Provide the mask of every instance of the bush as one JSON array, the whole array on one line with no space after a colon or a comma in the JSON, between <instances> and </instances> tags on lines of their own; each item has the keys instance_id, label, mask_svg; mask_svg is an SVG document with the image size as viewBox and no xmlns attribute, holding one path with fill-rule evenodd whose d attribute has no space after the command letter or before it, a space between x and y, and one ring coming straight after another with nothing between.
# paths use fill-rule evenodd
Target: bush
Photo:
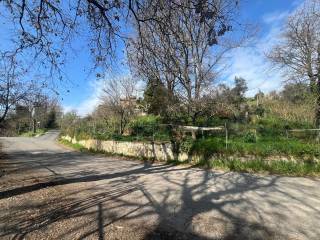
<instances>
[{"instance_id":1,"label":"bush","mask_svg":"<svg viewBox=\"0 0 320 240\"><path fill-rule=\"evenodd\" d=\"M159 117L152 115L145 115L147 116L142 116L138 117L129 124L129 126L131 130L131 134L134 135L139 136L137 135L144 136L152 136L158 129L159 121Z\"/></svg>"},{"instance_id":2,"label":"bush","mask_svg":"<svg viewBox=\"0 0 320 240\"><path fill-rule=\"evenodd\" d=\"M261 116L259 117L263 117L265 112L265 110L261 104L259 104L255 109L254 111L256 115Z\"/></svg>"},{"instance_id":3,"label":"bush","mask_svg":"<svg viewBox=\"0 0 320 240\"><path fill-rule=\"evenodd\" d=\"M183 152L187 153L191 153L192 148L195 141L190 137L189 137L185 139L184 139L181 144L180 146L180 150Z\"/></svg>"},{"instance_id":4,"label":"bush","mask_svg":"<svg viewBox=\"0 0 320 240\"><path fill-rule=\"evenodd\" d=\"M243 138L244 142L249 143L256 143L257 140L256 133L252 131L248 131L244 134Z\"/></svg>"},{"instance_id":5,"label":"bush","mask_svg":"<svg viewBox=\"0 0 320 240\"><path fill-rule=\"evenodd\" d=\"M92 133L90 133L87 131L81 131L81 129L78 131L76 131L75 136L76 139L79 140L86 140L92 138L93 138L91 134Z\"/></svg>"},{"instance_id":6,"label":"bush","mask_svg":"<svg viewBox=\"0 0 320 240\"><path fill-rule=\"evenodd\" d=\"M191 149L191 153L202 156L206 159L208 159L217 153L224 153L225 151L225 143L224 139L220 138L215 138L213 137L211 138L196 140L193 145Z\"/></svg>"}]
</instances>

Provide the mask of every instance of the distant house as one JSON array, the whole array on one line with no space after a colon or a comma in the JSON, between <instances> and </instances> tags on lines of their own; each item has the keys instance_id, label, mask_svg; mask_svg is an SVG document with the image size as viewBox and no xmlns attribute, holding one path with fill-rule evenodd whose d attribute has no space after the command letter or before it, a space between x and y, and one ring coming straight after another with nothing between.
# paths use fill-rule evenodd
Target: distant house
<instances>
[{"instance_id":1,"label":"distant house","mask_svg":"<svg viewBox=\"0 0 320 240\"><path fill-rule=\"evenodd\" d=\"M120 103L122 107L126 107L137 106L137 98L135 97L129 97L127 98L122 98L120 99Z\"/></svg>"}]
</instances>

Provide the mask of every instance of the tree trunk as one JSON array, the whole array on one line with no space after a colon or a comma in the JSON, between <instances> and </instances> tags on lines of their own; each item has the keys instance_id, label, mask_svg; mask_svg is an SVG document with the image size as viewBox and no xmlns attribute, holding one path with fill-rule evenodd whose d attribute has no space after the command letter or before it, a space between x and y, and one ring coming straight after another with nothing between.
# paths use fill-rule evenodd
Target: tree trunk
<instances>
[{"instance_id":1,"label":"tree trunk","mask_svg":"<svg viewBox=\"0 0 320 240\"><path fill-rule=\"evenodd\" d=\"M0 123L2 123L5 119L9 109L8 104L5 108L5 109L1 117L0 118Z\"/></svg>"},{"instance_id":2,"label":"tree trunk","mask_svg":"<svg viewBox=\"0 0 320 240\"><path fill-rule=\"evenodd\" d=\"M10 81L7 81L7 85L5 101L5 109L0 119L0 123L2 123L5 119L8 113L9 109L9 102L10 86Z\"/></svg>"},{"instance_id":3,"label":"tree trunk","mask_svg":"<svg viewBox=\"0 0 320 240\"><path fill-rule=\"evenodd\" d=\"M33 128L33 133L36 133L36 119L34 119L32 120Z\"/></svg>"},{"instance_id":4,"label":"tree trunk","mask_svg":"<svg viewBox=\"0 0 320 240\"><path fill-rule=\"evenodd\" d=\"M320 95L318 94L316 98L317 98L316 100L315 115L315 127L318 129L320 129ZM317 134L316 141L319 142L320 140L320 131L318 131Z\"/></svg>"},{"instance_id":5,"label":"tree trunk","mask_svg":"<svg viewBox=\"0 0 320 240\"><path fill-rule=\"evenodd\" d=\"M315 124L318 129L320 126L320 97L319 95L315 98L317 98L316 100L315 115Z\"/></svg>"},{"instance_id":6,"label":"tree trunk","mask_svg":"<svg viewBox=\"0 0 320 240\"><path fill-rule=\"evenodd\" d=\"M318 79L317 83L317 87L316 98L315 115L315 125L317 129L320 129L320 82ZM316 138L316 139L319 143L320 139L320 132L319 130Z\"/></svg>"},{"instance_id":7,"label":"tree trunk","mask_svg":"<svg viewBox=\"0 0 320 240\"><path fill-rule=\"evenodd\" d=\"M318 56L317 57L317 67L316 84L316 99L315 116L315 120L316 128L320 129L320 43L318 43L317 52ZM317 138L318 143L320 139L320 131L318 131Z\"/></svg>"}]
</instances>

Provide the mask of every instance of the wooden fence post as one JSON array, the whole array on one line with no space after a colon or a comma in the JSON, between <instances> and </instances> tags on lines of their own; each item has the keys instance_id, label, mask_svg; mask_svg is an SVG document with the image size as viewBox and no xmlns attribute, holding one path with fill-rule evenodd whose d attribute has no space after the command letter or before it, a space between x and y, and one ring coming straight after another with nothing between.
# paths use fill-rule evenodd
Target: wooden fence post
<instances>
[{"instance_id":1,"label":"wooden fence post","mask_svg":"<svg viewBox=\"0 0 320 240\"><path fill-rule=\"evenodd\" d=\"M227 124L225 121L225 140L226 150L228 147L228 133Z\"/></svg>"},{"instance_id":2,"label":"wooden fence post","mask_svg":"<svg viewBox=\"0 0 320 240\"><path fill-rule=\"evenodd\" d=\"M155 131L154 127L156 126L152 125L152 140L154 143L155 139Z\"/></svg>"}]
</instances>

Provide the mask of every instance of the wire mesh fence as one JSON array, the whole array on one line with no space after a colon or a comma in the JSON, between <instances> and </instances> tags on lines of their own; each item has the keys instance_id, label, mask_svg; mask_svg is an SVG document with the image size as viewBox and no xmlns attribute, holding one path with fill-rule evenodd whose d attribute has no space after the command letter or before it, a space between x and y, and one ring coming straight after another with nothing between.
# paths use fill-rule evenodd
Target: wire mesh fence
<instances>
[{"instance_id":1,"label":"wire mesh fence","mask_svg":"<svg viewBox=\"0 0 320 240\"><path fill-rule=\"evenodd\" d=\"M100 122L81 122L76 122L64 128L62 132L80 139L85 139L92 138L104 140L135 141L169 142L175 140L182 140L189 138L194 140L212 138L216 138L223 139L225 147L226 148L236 140L241 142L242 141L246 143L269 142L283 140L297 140L312 143L317 143L319 140L320 129L295 129L267 128L263 126L252 127L241 124L233 124L225 123L220 125L208 127L204 127L154 123L150 124L141 124L131 125L127 124L121 132L119 125L113 124L108 124Z\"/></svg>"}]
</instances>

